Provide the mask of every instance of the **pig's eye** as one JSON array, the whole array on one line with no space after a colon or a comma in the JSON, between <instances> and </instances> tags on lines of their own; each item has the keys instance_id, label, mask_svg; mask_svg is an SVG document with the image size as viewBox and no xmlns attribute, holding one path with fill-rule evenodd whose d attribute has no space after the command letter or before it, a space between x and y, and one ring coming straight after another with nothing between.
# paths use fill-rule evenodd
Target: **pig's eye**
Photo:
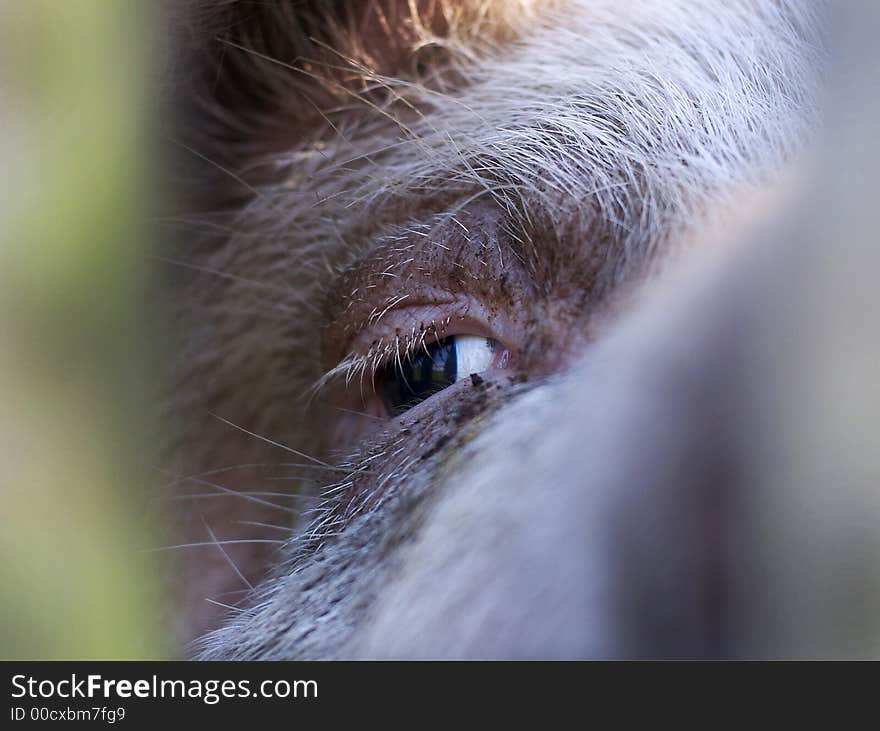
<instances>
[{"instance_id":1,"label":"pig's eye","mask_svg":"<svg viewBox=\"0 0 880 731\"><path fill-rule=\"evenodd\" d=\"M386 366L379 376L378 391L384 406L389 415L393 416L403 412L462 379L481 372L494 365L500 345L490 338L468 335L456 335L447 337L421 347L415 352L394 360Z\"/></svg>"}]
</instances>

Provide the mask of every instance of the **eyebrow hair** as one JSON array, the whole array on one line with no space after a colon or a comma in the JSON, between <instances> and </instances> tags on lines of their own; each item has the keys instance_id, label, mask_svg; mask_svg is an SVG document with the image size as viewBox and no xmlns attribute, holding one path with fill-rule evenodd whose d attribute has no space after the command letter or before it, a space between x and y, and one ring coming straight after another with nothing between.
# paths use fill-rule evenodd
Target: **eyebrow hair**
<instances>
[{"instance_id":1,"label":"eyebrow hair","mask_svg":"<svg viewBox=\"0 0 880 731\"><path fill-rule=\"evenodd\" d=\"M260 146L263 153L277 152L309 130L324 123L332 108L370 97L382 107L389 78L450 90L462 67L528 33L539 15L567 0L274 0L268 3L261 0L184 0L170 5L167 31L174 41L175 56L168 71L175 109L182 110L184 143L211 159L236 167L232 162ZM276 117L285 117L285 125L272 125ZM202 166L204 173L211 173L210 166Z\"/></svg>"}]
</instances>

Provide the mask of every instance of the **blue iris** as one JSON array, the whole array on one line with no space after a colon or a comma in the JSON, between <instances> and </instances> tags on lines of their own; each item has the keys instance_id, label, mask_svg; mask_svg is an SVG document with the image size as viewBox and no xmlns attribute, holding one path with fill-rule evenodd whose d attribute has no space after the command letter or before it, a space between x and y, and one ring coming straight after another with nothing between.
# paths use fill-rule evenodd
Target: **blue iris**
<instances>
[{"instance_id":1,"label":"blue iris","mask_svg":"<svg viewBox=\"0 0 880 731\"><path fill-rule=\"evenodd\" d=\"M379 389L383 403L390 414L395 415L407 410L456 382L457 378L457 350L454 335L434 342L407 356L402 357L399 363L395 360L386 367L380 378Z\"/></svg>"}]
</instances>

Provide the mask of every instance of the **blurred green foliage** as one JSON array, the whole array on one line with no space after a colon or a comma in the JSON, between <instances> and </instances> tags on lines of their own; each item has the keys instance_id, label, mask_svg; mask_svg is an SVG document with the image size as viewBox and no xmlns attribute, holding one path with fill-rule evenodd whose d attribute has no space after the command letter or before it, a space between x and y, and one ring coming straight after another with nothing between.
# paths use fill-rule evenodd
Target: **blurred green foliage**
<instances>
[{"instance_id":1,"label":"blurred green foliage","mask_svg":"<svg viewBox=\"0 0 880 731\"><path fill-rule=\"evenodd\" d=\"M149 392L146 302L148 287L143 224L149 206L147 104L153 91L151 3L89 0L0 0L0 325L0 551L0 658L138 658L163 656L168 645L159 630L163 585L159 555L143 549L157 544L147 527L148 486L158 480L148 472L155 459L143 447L150 443Z\"/></svg>"}]
</instances>

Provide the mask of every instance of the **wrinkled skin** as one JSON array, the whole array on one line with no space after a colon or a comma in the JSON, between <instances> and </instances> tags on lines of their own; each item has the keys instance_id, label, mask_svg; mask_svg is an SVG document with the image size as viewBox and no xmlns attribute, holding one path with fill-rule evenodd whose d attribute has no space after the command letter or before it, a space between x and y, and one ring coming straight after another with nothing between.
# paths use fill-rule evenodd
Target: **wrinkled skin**
<instances>
[{"instance_id":1,"label":"wrinkled skin","mask_svg":"<svg viewBox=\"0 0 880 731\"><path fill-rule=\"evenodd\" d=\"M878 355L865 315L877 298L865 273L877 256L865 243L864 193L849 165L873 144L842 115L817 122L815 89L827 72L822 4L761 1L623 4L597 1L541 5L526 27L500 13L489 45L428 3L420 6L436 37L456 39L470 51L442 49L413 66L412 20L394 2L364 3L364 22L320 45L359 65L352 79L306 65L296 28L275 20L276 35L230 31L229 52L283 60L234 73L199 46L179 63L204 66L220 81L181 87L191 106L182 123L203 167L187 199L221 215L199 217L212 234L185 240L187 255L171 257L192 271L174 286L182 314L176 469L182 499L181 543L200 543L183 554L180 596L184 638L212 629L192 647L209 658L455 657L729 657L869 655L877 651L876 438L867 418L877 400L868 363ZM396 377L401 349L466 334L491 338L505 354L399 414L383 400L381 382ZM259 103L238 104L229 89L246 74L277 74ZM845 87L837 108L876 112ZM385 37L371 23L403 13ZM324 10L303 23L315 35ZM848 145L827 145L846 128ZM369 64L352 52L354 34Z\"/></svg>"}]
</instances>

